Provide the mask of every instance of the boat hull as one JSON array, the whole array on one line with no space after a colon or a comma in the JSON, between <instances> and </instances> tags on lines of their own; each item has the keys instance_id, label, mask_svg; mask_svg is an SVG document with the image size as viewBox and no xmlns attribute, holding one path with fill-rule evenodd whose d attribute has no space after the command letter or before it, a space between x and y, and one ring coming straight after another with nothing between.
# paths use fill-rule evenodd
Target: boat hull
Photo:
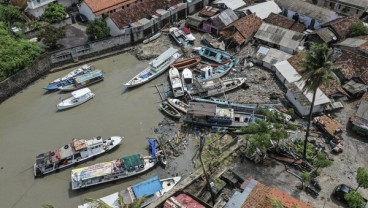
<instances>
[{"instance_id":1,"label":"boat hull","mask_svg":"<svg viewBox=\"0 0 368 208\"><path fill-rule=\"evenodd\" d=\"M195 57L183 60L170 65L171 68L177 68L179 70L184 70L186 68L191 68L199 64L201 60L202 59L198 56L196 57Z\"/></svg>"},{"instance_id":2,"label":"boat hull","mask_svg":"<svg viewBox=\"0 0 368 208\"><path fill-rule=\"evenodd\" d=\"M168 99L169 104L171 105L178 110L184 113L187 113L187 107L189 106L182 101L178 99Z\"/></svg>"},{"instance_id":3,"label":"boat hull","mask_svg":"<svg viewBox=\"0 0 368 208\"><path fill-rule=\"evenodd\" d=\"M90 93L90 94L87 98L80 101L81 102L74 103L70 100L66 102L64 102L64 101L58 104L57 107L58 110L63 110L75 107L80 105L90 100L95 97L95 94L94 93Z\"/></svg>"},{"instance_id":4,"label":"boat hull","mask_svg":"<svg viewBox=\"0 0 368 208\"><path fill-rule=\"evenodd\" d=\"M174 107L167 103L164 103L160 104L160 110L164 113L170 117L174 118L175 119L180 119L181 117L181 115Z\"/></svg>"},{"instance_id":5,"label":"boat hull","mask_svg":"<svg viewBox=\"0 0 368 208\"><path fill-rule=\"evenodd\" d=\"M101 78L94 80L78 86L75 86L71 84L72 85L68 85L63 87L59 87L59 90L62 92L68 92L83 88L94 84L104 80L104 77L101 77Z\"/></svg>"}]
</instances>

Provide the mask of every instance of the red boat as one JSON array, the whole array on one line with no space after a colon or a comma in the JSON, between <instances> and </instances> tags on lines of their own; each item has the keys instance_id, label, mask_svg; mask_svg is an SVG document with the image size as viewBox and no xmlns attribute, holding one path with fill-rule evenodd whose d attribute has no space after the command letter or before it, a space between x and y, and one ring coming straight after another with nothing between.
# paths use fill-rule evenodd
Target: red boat
<instances>
[{"instance_id":1,"label":"red boat","mask_svg":"<svg viewBox=\"0 0 368 208\"><path fill-rule=\"evenodd\" d=\"M174 67L178 69L178 70L182 70L186 68L191 68L195 66L200 63L201 59L199 56L195 56L197 57L194 57L182 60L183 61L176 62L170 65L171 68L175 68Z\"/></svg>"}]
</instances>

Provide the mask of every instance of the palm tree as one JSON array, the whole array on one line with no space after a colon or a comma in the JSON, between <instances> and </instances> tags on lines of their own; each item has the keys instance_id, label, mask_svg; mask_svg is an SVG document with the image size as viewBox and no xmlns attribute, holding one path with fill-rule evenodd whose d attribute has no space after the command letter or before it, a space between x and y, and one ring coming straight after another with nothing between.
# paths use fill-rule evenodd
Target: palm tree
<instances>
[{"instance_id":1,"label":"palm tree","mask_svg":"<svg viewBox=\"0 0 368 208\"><path fill-rule=\"evenodd\" d=\"M310 126L311 120L312 120L313 108L316 96L317 89L322 85L328 87L334 82L339 82L339 80L335 73L341 70L341 68L335 67L333 66L332 59L333 51L325 44L312 44L309 50L305 54L304 58L301 64L304 69L301 73L302 77L301 79L304 83L303 90L307 92L312 92L313 96L310 108L308 123L305 138L304 145L303 158L306 159L306 152Z\"/></svg>"}]
</instances>

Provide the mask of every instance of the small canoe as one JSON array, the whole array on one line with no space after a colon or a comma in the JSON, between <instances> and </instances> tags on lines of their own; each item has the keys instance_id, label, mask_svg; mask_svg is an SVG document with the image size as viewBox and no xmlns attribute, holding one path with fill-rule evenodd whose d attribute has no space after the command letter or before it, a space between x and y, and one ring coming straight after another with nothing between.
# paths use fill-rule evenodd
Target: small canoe
<instances>
[{"instance_id":1,"label":"small canoe","mask_svg":"<svg viewBox=\"0 0 368 208\"><path fill-rule=\"evenodd\" d=\"M158 33L149 38L144 40L143 43L146 44L160 37L161 35L161 33Z\"/></svg>"},{"instance_id":2,"label":"small canoe","mask_svg":"<svg viewBox=\"0 0 368 208\"><path fill-rule=\"evenodd\" d=\"M195 56L197 57L194 57L186 59L183 60L170 65L171 68L177 68L178 70L182 70L186 68L191 68L195 66L200 63L201 59L199 56Z\"/></svg>"},{"instance_id":3,"label":"small canoe","mask_svg":"<svg viewBox=\"0 0 368 208\"><path fill-rule=\"evenodd\" d=\"M170 105L171 105L178 110L184 113L188 113L187 112L188 105L182 101L178 99L173 99L169 98L168 101Z\"/></svg>"},{"instance_id":4,"label":"small canoe","mask_svg":"<svg viewBox=\"0 0 368 208\"><path fill-rule=\"evenodd\" d=\"M160 110L161 110L167 115L171 117L176 119L180 119L181 115L175 108L166 102L164 102L160 104Z\"/></svg>"}]
</instances>

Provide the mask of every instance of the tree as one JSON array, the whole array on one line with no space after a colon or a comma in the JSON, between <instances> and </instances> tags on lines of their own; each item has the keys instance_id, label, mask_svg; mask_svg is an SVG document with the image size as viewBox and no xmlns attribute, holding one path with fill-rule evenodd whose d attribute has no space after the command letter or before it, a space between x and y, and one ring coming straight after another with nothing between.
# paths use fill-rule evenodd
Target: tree
<instances>
[{"instance_id":1,"label":"tree","mask_svg":"<svg viewBox=\"0 0 368 208\"><path fill-rule=\"evenodd\" d=\"M110 30L107 24L104 20L100 20L96 19L94 20L89 22L87 26L86 33L91 36L95 37L96 39L100 39L109 36L110 32Z\"/></svg>"},{"instance_id":2,"label":"tree","mask_svg":"<svg viewBox=\"0 0 368 208\"><path fill-rule=\"evenodd\" d=\"M8 28L9 33L11 28L11 27L15 21L16 22L22 21L24 20L23 16L20 11L13 6L9 5L5 6L5 5L0 4L0 21L2 21L6 23Z\"/></svg>"},{"instance_id":3,"label":"tree","mask_svg":"<svg viewBox=\"0 0 368 208\"><path fill-rule=\"evenodd\" d=\"M100 208L112 208L112 207L100 199L87 198L85 199L84 200L85 203L90 203L95 205Z\"/></svg>"},{"instance_id":4,"label":"tree","mask_svg":"<svg viewBox=\"0 0 368 208\"><path fill-rule=\"evenodd\" d=\"M279 145L279 141L284 139L288 138L288 133L283 129L277 129L279 130L272 131L271 134L271 138L272 140L276 140L277 142L277 146Z\"/></svg>"},{"instance_id":5,"label":"tree","mask_svg":"<svg viewBox=\"0 0 368 208\"><path fill-rule=\"evenodd\" d=\"M320 167L321 168L322 168L330 166L332 163L333 162L328 159L327 159L325 154L323 153L318 153L316 158L313 163L316 167L316 173Z\"/></svg>"},{"instance_id":6,"label":"tree","mask_svg":"<svg viewBox=\"0 0 368 208\"><path fill-rule=\"evenodd\" d=\"M309 183L311 181L311 177L310 173L306 172L304 172L301 174L302 188L303 190L304 188L304 183Z\"/></svg>"},{"instance_id":7,"label":"tree","mask_svg":"<svg viewBox=\"0 0 368 208\"><path fill-rule=\"evenodd\" d=\"M46 8L44 13L41 17L41 21L42 20L49 23L55 23L64 20L67 14L65 7L63 5L56 3L50 3Z\"/></svg>"},{"instance_id":8,"label":"tree","mask_svg":"<svg viewBox=\"0 0 368 208\"><path fill-rule=\"evenodd\" d=\"M255 152L257 148L260 150L263 155L266 155L267 153L267 149L271 146L270 135L266 134L255 134L249 141L250 143L249 148L248 150L250 154L253 154Z\"/></svg>"},{"instance_id":9,"label":"tree","mask_svg":"<svg viewBox=\"0 0 368 208\"><path fill-rule=\"evenodd\" d=\"M42 40L44 44L51 48L57 48L57 41L65 37L66 36L65 32L63 28L57 28L50 25L43 28L38 35L38 37Z\"/></svg>"},{"instance_id":10,"label":"tree","mask_svg":"<svg viewBox=\"0 0 368 208\"><path fill-rule=\"evenodd\" d=\"M363 167L359 167L357 170L357 173L356 180L358 184L358 186L355 191L358 190L359 187L368 188L368 170Z\"/></svg>"},{"instance_id":11,"label":"tree","mask_svg":"<svg viewBox=\"0 0 368 208\"><path fill-rule=\"evenodd\" d=\"M333 67L332 61L332 57L333 53L326 44L312 44L309 51L305 52L305 56L301 63L304 69L301 73L302 77L301 80L304 85L303 88L304 91L313 93L312 101L310 105L310 109L309 116L306 133L305 137L304 144L303 158L306 159L306 151L309 134L309 131L313 113L313 109L315 101L316 95L317 90L319 86L323 85L329 87L333 81L339 82L339 80L335 73L336 72L340 71L340 68Z\"/></svg>"},{"instance_id":12,"label":"tree","mask_svg":"<svg viewBox=\"0 0 368 208\"><path fill-rule=\"evenodd\" d=\"M348 36L352 37L356 36L367 35L368 33L368 29L364 24L362 21L359 20L355 22L350 26L348 33Z\"/></svg>"},{"instance_id":13,"label":"tree","mask_svg":"<svg viewBox=\"0 0 368 208\"><path fill-rule=\"evenodd\" d=\"M362 197L358 192L354 191L347 193L344 197L346 201L347 201L350 208L362 208L366 205L363 204L365 203Z\"/></svg>"},{"instance_id":14,"label":"tree","mask_svg":"<svg viewBox=\"0 0 368 208\"><path fill-rule=\"evenodd\" d=\"M215 195L210 184L209 178L206 171L202 158L202 154L205 142L205 138L202 136L200 137L199 154L199 158L203 172L204 175L206 180L206 184L209 191L210 191L212 203L214 206L215 202Z\"/></svg>"}]
</instances>

